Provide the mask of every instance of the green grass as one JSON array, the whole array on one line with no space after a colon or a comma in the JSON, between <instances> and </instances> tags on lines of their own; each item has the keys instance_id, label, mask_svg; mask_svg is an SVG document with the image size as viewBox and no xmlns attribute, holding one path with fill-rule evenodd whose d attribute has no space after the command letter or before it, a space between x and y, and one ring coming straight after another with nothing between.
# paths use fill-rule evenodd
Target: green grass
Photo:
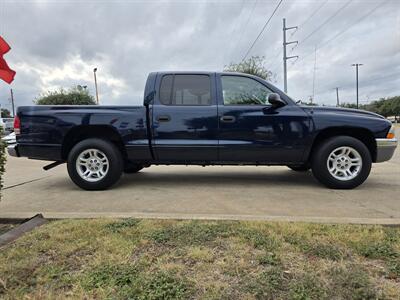
<instances>
[{"instance_id":1,"label":"green grass","mask_svg":"<svg viewBox=\"0 0 400 300\"><path fill-rule=\"evenodd\" d=\"M56 298L93 299L400 299L400 229L380 226L334 225L295 223L212 221L140 220L135 219L115 220L98 219L94 220L68 220L51 222L40 227L0 250L0 299L52 299Z\"/></svg>"}]
</instances>

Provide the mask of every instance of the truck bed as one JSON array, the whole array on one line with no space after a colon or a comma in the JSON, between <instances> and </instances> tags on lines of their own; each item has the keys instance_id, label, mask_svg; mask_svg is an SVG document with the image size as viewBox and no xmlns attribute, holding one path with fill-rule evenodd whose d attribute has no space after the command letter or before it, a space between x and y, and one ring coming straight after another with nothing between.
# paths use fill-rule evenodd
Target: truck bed
<instances>
[{"instance_id":1,"label":"truck bed","mask_svg":"<svg viewBox=\"0 0 400 300\"><path fill-rule=\"evenodd\" d=\"M146 109L142 106L99 106L95 105L79 106L37 106L25 106L19 107L18 111L22 126L21 133L17 138L19 146L19 155L31 158L37 158L47 160L65 160L65 155L63 147L71 134L76 134L77 131L83 134L88 130L89 126L91 131L95 130L99 132L109 131L111 136L114 131L115 134L126 147L127 152L134 152L138 151L137 155L141 158L146 159L150 158L149 141L147 136L146 117Z\"/></svg>"}]
</instances>

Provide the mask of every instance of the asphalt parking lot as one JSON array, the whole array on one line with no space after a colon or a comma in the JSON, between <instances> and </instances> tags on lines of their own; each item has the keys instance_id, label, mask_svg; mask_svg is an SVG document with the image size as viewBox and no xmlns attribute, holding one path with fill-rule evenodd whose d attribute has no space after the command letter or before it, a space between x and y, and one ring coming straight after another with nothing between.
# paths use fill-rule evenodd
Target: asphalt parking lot
<instances>
[{"instance_id":1,"label":"asphalt parking lot","mask_svg":"<svg viewBox=\"0 0 400 300\"><path fill-rule=\"evenodd\" d=\"M2 201L0 203L0 218L25 218L40 212L49 218L124 217L183 218L276 220L353 223L400 224L400 152L398 148L394 157L390 162L374 164L369 178L363 185L353 190L330 190L318 184L310 172L304 173L297 173L285 167L233 167L229 166L219 167L152 166L136 174L124 175L119 183L110 190L90 192L81 190L70 181L64 164L49 171L42 170L46 162L9 157L7 162Z\"/></svg>"}]
</instances>

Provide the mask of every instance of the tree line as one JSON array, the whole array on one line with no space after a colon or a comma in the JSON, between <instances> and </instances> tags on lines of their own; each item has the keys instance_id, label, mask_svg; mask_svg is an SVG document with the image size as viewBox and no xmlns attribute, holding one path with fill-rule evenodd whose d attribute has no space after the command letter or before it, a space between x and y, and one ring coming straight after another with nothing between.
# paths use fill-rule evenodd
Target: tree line
<instances>
[{"instance_id":1,"label":"tree line","mask_svg":"<svg viewBox=\"0 0 400 300\"><path fill-rule=\"evenodd\" d=\"M359 105L359 109L361 109L377 113L385 117L393 116L397 119L395 120L400 120L400 96L395 96L391 97L383 98L377 100L370 102L372 103ZM347 108L356 108L356 104L350 103L344 103L340 106Z\"/></svg>"}]
</instances>

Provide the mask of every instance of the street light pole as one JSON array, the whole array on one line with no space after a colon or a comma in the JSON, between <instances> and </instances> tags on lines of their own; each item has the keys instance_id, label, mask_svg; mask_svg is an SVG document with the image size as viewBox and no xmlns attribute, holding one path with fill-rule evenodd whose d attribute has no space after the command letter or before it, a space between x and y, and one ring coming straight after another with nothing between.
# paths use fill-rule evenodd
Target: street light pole
<instances>
[{"instance_id":1,"label":"street light pole","mask_svg":"<svg viewBox=\"0 0 400 300\"><path fill-rule=\"evenodd\" d=\"M13 89L10 89L11 98L12 110L12 117L15 117L15 111L14 102L14 98Z\"/></svg>"},{"instance_id":2,"label":"street light pole","mask_svg":"<svg viewBox=\"0 0 400 300\"><path fill-rule=\"evenodd\" d=\"M95 87L96 96L97 106L99 103L98 89L97 82L97 75L96 77L97 68L94 68L93 71L94 75Z\"/></svg>"},{"instance_id":3,"label":"street light pole","mask_svg":"<svg viewBox=\"0 0 400 300\"><path fill-rule=\"evenodd\" d=\"M359 91L358 76L358 72L359 66L361 66L364 64L357 63L355 64L353 64L351 65L356 67L356 98L357 102L356 106L358 110L359 107Z\"/></svg>"},{"instance_id":4,"label":"street light pole","mask_svg":"<svg viewBox=\"0 0 400 300\"><path fill-rule=\"evenodd\" d=\"M336 87L336 91L337 105L335 106L339 107L340 106L339 97L339 89L340 88Z\"/></svg>"}]
</instances>

